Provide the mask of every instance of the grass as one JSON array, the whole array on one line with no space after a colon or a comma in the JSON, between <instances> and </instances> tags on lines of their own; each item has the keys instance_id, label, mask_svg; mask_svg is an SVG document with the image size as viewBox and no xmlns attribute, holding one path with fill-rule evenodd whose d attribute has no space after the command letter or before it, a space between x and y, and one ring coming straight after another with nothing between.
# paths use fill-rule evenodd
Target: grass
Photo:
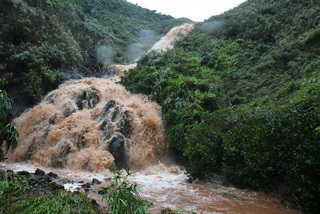
<instances>
[{"instance_id":1,"label":"grass","mask_svg":"<svg viewBox=\"0 0 320 214\"><path fill-rule=\"evenodd\" d=\"M69 192L61 188L58 188L50 183L39 185L35 185L33 186L29 184L30 176L25 176L17 175L11 172L0 171L0 214L4 213L9 214L25 214L46 213L55 214L66 213L64 214L73 213L84 213L89 214L102 213L98 206L90 199L86 195Z\"/></svg>"}]
</instances>

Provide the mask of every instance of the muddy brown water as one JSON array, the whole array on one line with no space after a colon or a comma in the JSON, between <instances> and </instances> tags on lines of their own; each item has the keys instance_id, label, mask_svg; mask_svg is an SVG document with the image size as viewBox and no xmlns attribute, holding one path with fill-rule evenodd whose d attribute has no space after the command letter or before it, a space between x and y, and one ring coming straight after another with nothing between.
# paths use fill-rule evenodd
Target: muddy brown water
<instances>
[{"instance_id":1,"label":"muddy brown water","mask_svg":"<svg viewBox=\"0 0 320 214\"><path fill-rule=\"evenodd\" d=\"M137 182L140 196L153 203L150 209L150 213L160 213L163 209L168 208L172 210L178 210L184 213L219 214L300 214L300 211L288 209L281 204L281 199L279 196L267 195L263 193L223 186L217 182L198 182L189 183L188 178L183 170L176 166L166 166L162 164L157 164L143 170L135 171L130 178L130 182ZM109 178L113 175L107 170L103 172L75 171L64 169L42 168L46 173L53 172L58 174L60 178L65 178L75 182L66 184L65 187L71 191L76 189L80 185L79 181L90 182L95 177L103 183L92 187L91 191L87 193L89 197L94 199L103 207L107 208L106 201L102 196L97 194L101 187L105 187L109 184L104 178ZM0 163L0 168L5 169L10 169L16 171L26 170L32 172L41 166L36 164L16 163Z\"/></svg>"},{"instance_id":2,"label":"muddy brown water","mask_svg":"<svg viewBox=\"0 0 320 214\"><path fill-rule=\"evenodd\" d=\"M263 193L223 186L219 181L189 183L184 170L172 164L166 142L161 107L156 103L149 100L147 96L130 94L123 86L116 83L119 77L112 79L87 78L79 80L72 80L60 85L58 89L51 92L35 107L26 111L13 121L19 131L20 139L14 152L8 154L8 159L6 163L0 163L0 168L18 171L25 170L33 172L38 168L43 169L46 173L53 172L64 178L74 181L65 184L65 188L71 191L79 188L79 181L89 182L95 177L103 183L93 187L88 196L96 200L102 207L106 207L106 201L96 192L109 184L105 179L112 176L109 169L120 163L125 165L132 169L133 174L130 178L131 182L136 182L139 188L140 196L153 203L150 209L150 213L157 213L166 208L188 213L257 214L296 214L301 212L294 210L290 210L282 206L280 197L269 195Z\"/></svg>"}]
</instances>

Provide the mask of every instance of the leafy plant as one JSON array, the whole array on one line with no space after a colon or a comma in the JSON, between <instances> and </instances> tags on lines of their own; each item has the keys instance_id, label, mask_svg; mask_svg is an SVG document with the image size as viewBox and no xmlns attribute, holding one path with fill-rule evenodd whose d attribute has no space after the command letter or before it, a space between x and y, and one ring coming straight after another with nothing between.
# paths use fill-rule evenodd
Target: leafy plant
<instances>
[{"instance_id":1,"label":"leafy plant","mask_svg":"<svg viewBox=\"0 0 320 214\"><path fill-rule=\"evenodd\" d=\"M320 135L319 112L320 87L319 82L320 61L319 56L319 19L320 6L313 1L284 1L248 0L240 6L218 16L211 17L204 23L198 23L186 37L176 43L175 48L165 53L151 53L140 60L136 70L127 73L122 82L126 88L137 93L145 93L158 102L162 107L170 147L184 164L191 176L202 178L214 173L219 173L239 187L248 187L269 192L274 191L282 194L287 202L296 207L302 207L307 212L316 212L319 208L319 184L317 176L319 172Z\"/></svg>"},{"instance_id":2,"label":"leafy plant","mask_svg":"<svg viewBox=\"0 0 320 214\"><path fill-rule=\"evenodd\" d=\"M12 104L12 101L10 97L5 91L1 90L0 91L0 161L4 159L4 153L10 151L8 150L13 149L16 147L18 139L18 132L15 126L11 125L10 123L6 123L7 121L7 117Z\"/></svg>"},{"instance_id":3,"label":"leafy plant","mask_svg":"<svg viewBox=\"0 0 320 214\"><path fill-rule=\"evenodd\" d=\"M138 189L137 184L129 182L130 171L126 171L126 173L124 176L120 171L116 171L115 174L111 180L111 184L107 187L102 188L102 192L103 192L108 204L108 210L115 214L129 214L133 213L138 214L142 214L149 213L148 209L150 205L150 203L140 198L138 194Z\"/></svg>"},{"instance_id":4,"label":"leafy plant","mask_svg":"<svg viewBox=\"0 0 320 214\"><path fill-rule=\"evenodd\" d=\"M12 172L7 172L0 170L0 213L15 213L19 214L32 213L52 213L56 214L61 213L89 213L87 214L101 213L100 211L85 194L77 194L61 189L55 189L50 186L50 184L33 186L29 184L30 178L34 182L36 178L31 178L27 176L17 175Z\"/></svg>"}]
</instances>

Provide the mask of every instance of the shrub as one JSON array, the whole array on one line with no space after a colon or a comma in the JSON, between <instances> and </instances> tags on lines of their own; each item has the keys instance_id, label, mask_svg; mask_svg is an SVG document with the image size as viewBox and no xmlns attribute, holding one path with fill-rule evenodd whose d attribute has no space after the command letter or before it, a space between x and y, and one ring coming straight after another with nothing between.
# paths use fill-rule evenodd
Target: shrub
<instances>
[{"instance_id":1,"label":"shrub","mask_svg":"<svg viewBox=\"0 0 320 214\"><path fill-rule=\"evenodd\" d=\"M150 205L150 203L140 198L138 194L138 189L137 184L129 182L130 171L126 171L126 175L121 174L121 171L116 171L114 176L111 180L111 184L107 187L102 188L102 193L103 191L104 196L107 200L108 206L108 210L114 214L142 214L149 213L148 209Z\"/></svg>"},{"instance_id":2,"label":"shrub","mask_svg":"<svg viewBox=\"0 0 320 214\"><path fill-rule=\"evenodd\" d=\"M0 213L15 213L19 214L30 213L48 213L57 214L64 213L68 214L75 213L84 213L88 214L101 213L95 204L84 194L77 194L64 190L54 188L49 184L39 184L40 182L35 186L29 184L33 182L38 178L34 178L27 176L17 175L12 172L5 172L0 169Z\"/></svg>"},{"instance_id":3,"label":"shrub","mask_svg":"<svg viewBox=\"0 0 320 214\"><path fill-rule=\"evenodd\" d=\"M11 149L15 148L17 144L18 138L18 132L15 126L13 126L9 123L7 123L7 118L9 111L11 107L12 101L8 94L4 91L0 89L0 160L1 162L4 158L4 153L9 151Z\"/></svg>"}]
</instances>

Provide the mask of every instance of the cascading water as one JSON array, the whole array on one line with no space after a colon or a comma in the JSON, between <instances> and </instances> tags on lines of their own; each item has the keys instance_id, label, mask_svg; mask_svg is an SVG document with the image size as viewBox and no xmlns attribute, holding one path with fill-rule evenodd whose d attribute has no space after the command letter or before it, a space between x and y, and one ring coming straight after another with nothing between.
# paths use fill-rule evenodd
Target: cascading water
<instances>
[{"instance_id":1,"label":"cascading water","mask_svg":"<svg viewBox=\"0 0 320 214\"><path fill-rule=\"evenodd\" d=\"M33 163L38 163L45 167L79 169L94 171L101 171L116 166L120 168L140 168L156 162L162 155L166 154L167 147L164 141L164 130L161 117L161 109L156 103L150 102L146 96L140 95L132 95L120 85L106 79L89 78L80 80L66 82L46 96L40 104L29 110L13 121L19 131L20 137L19 143L10 160L17 162L26 161Z\"/></svg>"},{"instance_id":2,"label":"cascading water","mask_svg":"<svg viewBox=\"0 0 320 214\"><path fill-rule=\"evenodd\" d=\"M173 48L175 42L179 40L189 33L192 30L193 26L194 25L190 24L186 23L186 24L179 26L173 28L154 45L149 51L166 51L169 49Z\"/></svg>"},{"instance_id":3,"label":"cascading water","mask_svg":"<svg viewBox=\"0 0 320 214\"><path fill-rule=\"evenodd\" d=\"M33 108L28 110L13 121L19 130L20 138L18 146L13 153L8 155L9 160L5 163L0 163L0 168L10 169L16 171L24 170L33 171L38 167L43 169L47 172L52 171L63 177L75 181L89 181L93 178L97 178L103 182L100 186L107 186L106 179L112 175L108 169L112 167L127 168L134 170L132 181L138 183L140 195L144 198L152 202L151 213L158 213L165 208L190 212L204 213L253 214L293 214L298 212L284 208L278 198L259 193L224 186L218 181L203 183L199 182L189 183L185 171L176 166L165 166L160 162L168 161L169 157L165 138L160 106L152 102L144 95L134 95L125 90L123 86L115 83L125 71L137 65L133 64L128 66L115 65L116 76L110 76L106 79L90 78L68 81L44 97L41 103ZM172 30L152 48L157 51L163 51L172 47L172 43L191 30L192 25L183 25ZM87 194L104 207L106 200L92 191Z\"/></svg>"}]
</instances>

